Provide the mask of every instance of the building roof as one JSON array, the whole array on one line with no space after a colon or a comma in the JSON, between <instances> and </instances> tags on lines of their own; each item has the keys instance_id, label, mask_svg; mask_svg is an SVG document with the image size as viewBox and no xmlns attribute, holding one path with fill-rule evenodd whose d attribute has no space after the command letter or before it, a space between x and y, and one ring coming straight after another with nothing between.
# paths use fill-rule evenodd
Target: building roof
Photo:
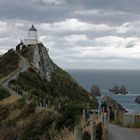
<instances>
[{"instance_id":1,"label":"building roof","mask_svg":"<svg viewBox=\"0 0 140 140\"><path fill-rule=\"evenodd\" d=\"M37 30L34 26L33 24L29 30L30 31L37 31Z\"/></svg>"}]
</instances>

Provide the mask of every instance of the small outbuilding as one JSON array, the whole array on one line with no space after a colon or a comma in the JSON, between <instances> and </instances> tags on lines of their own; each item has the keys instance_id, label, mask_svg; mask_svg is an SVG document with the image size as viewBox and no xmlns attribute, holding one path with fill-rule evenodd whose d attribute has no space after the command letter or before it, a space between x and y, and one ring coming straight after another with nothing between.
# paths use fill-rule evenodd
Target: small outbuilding
<instances>
[{"instance_id":1,"label":"small outbuilding","mask_svg":"<svg viewBox=\"0 0 140 140\"><path fill-rule=\"evenodd\" d=\"M129 113L124 113L123 116L123 126L125 127L136 128L140 128L140 112L127 112Z\"/></svg>"}]
</instances>

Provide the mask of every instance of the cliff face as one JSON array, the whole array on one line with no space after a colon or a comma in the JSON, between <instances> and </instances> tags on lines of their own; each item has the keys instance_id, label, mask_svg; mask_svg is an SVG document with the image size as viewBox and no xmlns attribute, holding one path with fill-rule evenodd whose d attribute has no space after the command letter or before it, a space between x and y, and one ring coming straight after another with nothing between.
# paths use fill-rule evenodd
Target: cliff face
<instances>
[{"instance_id":1,"label":"cliff face","mask_svg":"<svg viewBox=\"0 0 140 140\"><path fill-rule=\"evenodd\" d=\"M26 57L29 61L32 66L49 81L51 80L51 73L59 67L55 66L57 65L53 63L48 54L48 51L42 43L38 43L40 44L28 46L28 48L23 48L22 51L22 55Z\"/></svg>"}]
</instances>

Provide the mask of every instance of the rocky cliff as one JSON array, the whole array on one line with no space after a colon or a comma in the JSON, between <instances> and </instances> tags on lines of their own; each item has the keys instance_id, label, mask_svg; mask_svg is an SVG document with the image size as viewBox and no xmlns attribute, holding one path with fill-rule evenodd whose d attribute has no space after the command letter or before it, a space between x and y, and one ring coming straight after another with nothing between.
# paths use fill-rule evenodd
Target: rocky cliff
<instances>
[{"instance_id":1,"label":"rocky cliff","mask_svg":"<svg viewBox=\"0 0 140 140\"><path fill-rule=\"evenodd\" d=\"M38 43L37 45L30 45L26 47L23 47L22 51L21 49L21 54L26 58L27 58L30 63L32 66L33 67L43 76L49 81L51 80L51 75L54 70L58 69L57 65L53 63L48 54L48 51L42 43Z\"/></svg>"}]
</instances>

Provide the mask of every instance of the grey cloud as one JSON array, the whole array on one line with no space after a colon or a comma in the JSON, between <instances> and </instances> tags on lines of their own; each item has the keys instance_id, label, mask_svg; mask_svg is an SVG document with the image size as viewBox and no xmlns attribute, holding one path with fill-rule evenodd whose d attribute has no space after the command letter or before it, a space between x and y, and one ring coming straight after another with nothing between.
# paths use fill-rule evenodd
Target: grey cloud
<instances>
[{"instance_id":1,"label":"grey cloud","mask_svg":"<svg viewBox=\"0 0 140 140\"><path fill-rule=\"evenodd\" d=\"M33 0L28 1L22 0L13 0L9 2L9 0L3 0L5 1L0 0L0 17L3 18L11 18L11 19L15 18L19 18L21 19L39 22L40 21L50 21L48 22L54 21L58 21L67 18L77 17L82 19L97 22L107 22L111 23L114 22L114 23L127 21L127 18L129 21L136 20L138 16L139 18L139 6L140 2L139 0L135 0L135 2L132 2L132 0L119 0L115 1L109 0L65 0L65 3L60 5L55 4L52 4L51 5L51 0ZM104 12L99 16L94 16L93 18L89 16L81 16L71 15L72 11L83 10L88 10L86 9L96 10L100 10ZM109 13L107 12L115 13L113 14L108 16L104 13ZM121 13L123 12L127 14L125 15L126 14L119 16L121 15L117 13ZM52 3L55 3L56 0L53 0L52 1ZM64 0L57 0L57 1L62 1L62 4ZM50 4L46 2L49 1L50 3ZM129 9L129 12L128 10L124 9ZM126 13L131 13L129 14Z\"/></svg>"},{"instance_id":2,"label":"grey cloud","mask_svg":"<svg viewBox=\"0 0 140 140\"><path fill-rule=\"evenodd\" d=\"M49 52L54 61L59 65L66 68L111 68L112 65L115 68L129 68L133 67L136 68L140 68L139 64L140 62L140 29L139 31L140 21L139 9L140 1L138 0L133 1L131 0L28 0L0 0L0 54L6 51L10 48L16 46L20 38L22 39L26 37L27 31L31 24L33 24L37 27L40 40L48 47L51 48ZM2 22L6 22L6 29L2 24ZM47 28L42 28L42 24L46 24ZM75 21L69 23L71 19L75 19ZM84 64L81 66L81 62ZM79 22L74 22L77 20Z\"/></svg>"}]
</instances>

